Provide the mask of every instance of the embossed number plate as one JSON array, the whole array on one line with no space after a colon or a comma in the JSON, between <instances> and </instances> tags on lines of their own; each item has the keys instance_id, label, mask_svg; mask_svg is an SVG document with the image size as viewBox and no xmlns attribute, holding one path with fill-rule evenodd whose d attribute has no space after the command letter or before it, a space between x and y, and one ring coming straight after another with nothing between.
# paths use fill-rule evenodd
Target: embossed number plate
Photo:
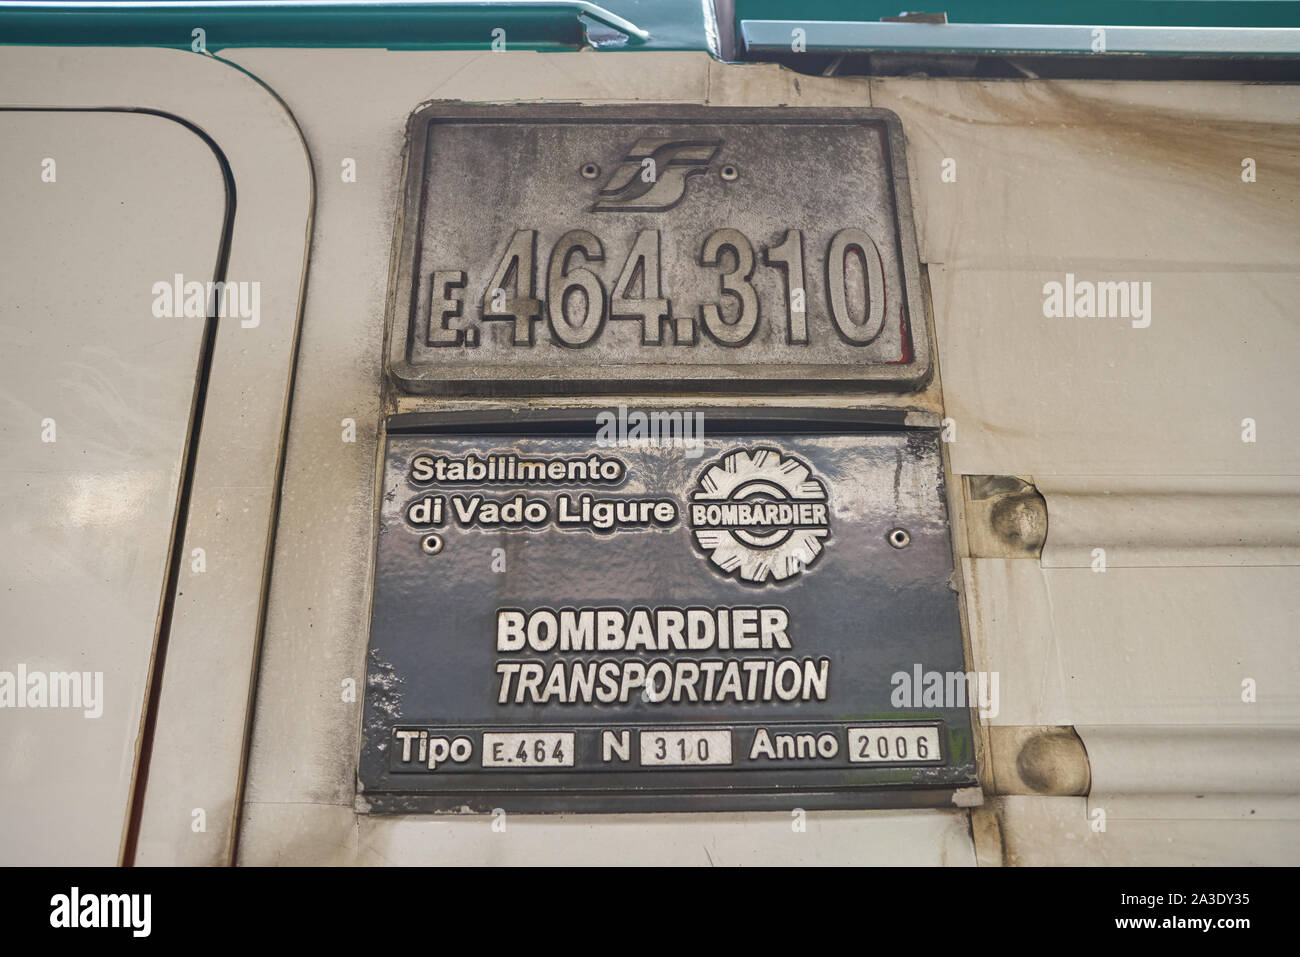
<instances>
[{"instance_id":1,"label":"embossed number plate","mask_svg":"<svg viewBox=\"0 0 1300 957\"><path fill-rule=\"evenodd\" d=\"M471 810L628 810L946 805L976 783L970 709L996 707L996 688L965 672L937 432L881 431L840 421L773 418L757 433L736 413L714 409L705 420L677 412L683 442L620 441L619 412L570 422L451 422L439 414L390 418L385 454L360 772L364 806L371 811Z\"/></svg>"},{"instance_id":2,"label":"embossed number plate","mask_svg":"<svg viewBox=\"0 0 1300 957\"><path fill-rule=\"evenodd\" d=\"M408 392L455 395L572 394L671 388L686 391L910 390L924 383L931 365L900 126L894 113L873 109L732 109L688 107L457 107L437 105L412 116L389 369Z\"/></svg>"}]
</instances>

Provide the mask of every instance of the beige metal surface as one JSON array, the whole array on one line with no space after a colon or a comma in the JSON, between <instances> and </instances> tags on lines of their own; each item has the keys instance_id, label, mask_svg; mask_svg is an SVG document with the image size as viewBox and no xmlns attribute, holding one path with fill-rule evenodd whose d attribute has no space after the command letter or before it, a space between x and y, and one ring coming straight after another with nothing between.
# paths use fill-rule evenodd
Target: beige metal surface
<instances>
[{"instance_id":1,"label":"beige metal surface","mask_svg":"<svg viewBox=\"0 0 1300 957\"><path fill-rule=\"evenodd\" d=\"M957 440L952 449L954 469L962 474L1095 475L1300 475L1300 450L1287 426L1288 410L1300 405L1300 381L1291 373L1295 355L1300 354L1300 328L1286 310L1300 292L1300 278L1291 270L1244 267L1232 270L1191 258L1178 270L1144 266L1140 260L1113 260L1098 264L1065 255L1054 264L1020 271L930 264L933 304L944 380L946 413L957 425ZM1044 283L1065 281L1066 275L1152 283L1151 326L1134 329L1131 319L1051 319L1043 317ZM1295 235L1261 228L1257 242L1267 254L1286 244L1300 257ZM1256 442L1242 441L1245 419L1255 422ZM1240 207L1222 213L1248 218L1250 210ZM1170 246L1184 241L1169 235Z\"/></svg>"},{"instance_id":2,"label":"beige metal surface","mask_svg":"<svg viewBox=\"0 0 1300 957\"><path fill-rule=\"evenodd\" d=\"M1300 288L1300 99L1288 85L1051 81L929 81L873 80L872 105L896 110L907 133L922 262L929 262L947 415L957 423L957 440L951 447L953 471L960 474L1175 475L1300 475L1300 445L1286 421L1300 402L1300 382L1291 369L1300 350L1300 330L1289 308ZM1045 319L1043 285L1069 273L1081 280L1151 282L1150 326L1135 329L1130 318ZM1257 423L1257 442L1241 441L1246 417ZM1242 181L1244 159L1254 160L1255 182ZM944 160L952 159L955 181L944 181Z\"/></svg>"},{"instance_id":3,"label":"beige metal surface","mask_svg":"<svg viewBox=\"0 0 1300 957\"><path fill-rule=\"evenodd\" d=\"M1295 726L1300 702L1300 675L1293 666L1294 623L1300 611L1300 567L1257 567L1133 568L1096 573L1087 568L1041 569L1031 560L978 559L968 563L967 580L977 667L1000 672L1002 701L996 723L1010 725L1229 725L1243 727ZM1258 700L1243 702L1243 680L1254 678Z\"/></svg>"},{"instance_id":4,"label":"beige metal surface","mask_svg":"<svg viewBox=\"0 0 1300 957\"><path fill-rule=\"evenodd\" d=\"M159 729L161 762L151 777L140 857L149 861L224 861L229 852L277 459L311 177L293 122L300 124L318 180L317 220L262 649L238 857L248 863L636 861L975 862L967 812L810 814L805 832L772 815L512 819L501 834L488 818L359 817L352 806L369 604L384 319L405 119L419 104L435 99L883 106L899 112L907 138L922 261L928 263L942 391L898 401L920 423L951 419L951 475L1017 475L1036 482L1048 505L1043 557L962 559L974 667L1001 673L998 725L1076 726L1093 765L1090 797L1004 797L979 831L1000 834L1010 863L1300 862L1293 740L1300 725L1300 681L1292 649L1299 588L1294 509L1300 442L1286 424L1300 397L1293 366L1300 338L1291 311L1300 256L1300 103L1287 87L1215 83L875 80L800 77L770 66L723 66L697 54L400 53L377 51L236 50L225 55L275 91L292 117L247 77L214 59L158 53L177 62L171 96L200 110L266 223L230 271L258 270L265 286L261 330L223 326L214 381L213 441L202 446L188 548L215 542L226 571L184 583ZM1093 320L1045 317L1044 283L1078 280L1150 283L1146 314ZM207 809L208 832L190 831L192 808ZM1243 160L1255 163L1256 182L1242 181ZM1109 814L1109 829L1094 829L1096 810Z\"/></svg>"},{"instance_id":5,"label":"beige metal surface","mask_svg":"<svg viewBox=\"0 0 1300 957\"><path fill-rule=\"evenodd\" d=\"M1002 82L885 80L872 82L874 104L898 111L908 132L922 259L929 263L946 409L957 438L948 448L954 473L1028 476L1047 500L1047 535L1041 558L964 560L974 665L1001 673L1001 708L993 724L1075 726L1088 751L1092 779L1089 799L1016 797L999 804L1011 863L1295 863L1300 860L1297 735L1300 731L1300 676L1294 653L1294 622L1300 609L1296 534L1300 439L1287 424L1300 399L1294 367L1300 336L1290 304L1300 289L1300 102L1289 87L1211 83ZM1050 319L1045 283L1146 282L1145 315Z\"/></svg>"},{"instance_id":6,"label":"beige metal surface","mask_svg":"<svg viewBox=\"0 0 1300 957\"><path fill-rule=\"evenodd\" d=\"M219 321L182 551L185 557L203 549L204 571L187 562L178 581L135 863L224 863L231 858L275 510L312 209L312 169L292 118L272 94L249 76L212 57L162 49L8 47L0 64L5 104L150 109L179 116L205 131L217 144L232 172L237 196L226 280L256 285L257 310ZM101 245L109 236L94 232Z\"/></svg>"},{"instance_id":7,"label":"beige metal surface","mask_svg":"<svg viewBox=\"0 0 1300 957\"><path fill-rule=\"evenodd\" d=\"M511 866L525 864L571 865L732 866L781 864L841 866L972 866L976 863L966 811L808 812L694 815L605 815L410 817L399 820L355 815L350 808L327 805L251 804L246 811L240 861L244 864Z\"/></svg>"},{"instance_id":8,"label":"beige metal surface","mask_svg":"<svg viewBox=\"0 0 1300 957\"><path fill-rule=\"evenodd\" d=\"M1021 866L1065 865L1074 866L1200 866L1210 862L1230 862L1243 866L1286 866L1295 864L1295 849L1300 837L1300 821L1278 819L1257 814L1231 818L1181 817L1169 811L1169 801L1162 801L1158 819L1110 814L1105 817L1105 830L1094 830L1096 809L1086 797L1007 797L995 801L1001 818L1006 864Z\"/></svg>"},{"instance_id":9,"label":"beige metal surface","mask_svg":"<svg viewBox=\"0 0 1300 957\"><path fill-rule=\"evenodd\" d=\"M217 157L194 132L165 117L125 113L0 111L0 449L0 672L85 672L94 701L75 708L0 709L0 864L115 864L118 859L167 567L205 319L154 315L154 285L179 275L205 283L214 276L227 197Z\"/></svg>"},{"instance_id":10,"label":"beige metal surface","mask_svg":"<svg viewBox=\"0 0 1300 957\"><path fill-rule=\"evenodd\" d=\"M1045 567L1091 567L1094 561L1093 549L1105 544L1107 567L1251 565L1300 565L1300 476L1174 476L1169 478L1113 476L1048 476L1037 479L1037 488L1052 502L1051 529L1041 558Z\"/></svg>"}]
</instances>

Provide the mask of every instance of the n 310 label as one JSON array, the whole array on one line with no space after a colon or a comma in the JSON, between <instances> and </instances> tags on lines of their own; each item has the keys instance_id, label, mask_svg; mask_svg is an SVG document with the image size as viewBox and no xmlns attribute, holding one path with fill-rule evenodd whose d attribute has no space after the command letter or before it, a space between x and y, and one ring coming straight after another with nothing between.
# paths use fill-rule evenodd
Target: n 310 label
<instances>
[{"instance_id":1,"label":"n 310 label","mask_svg":"<svg viewBox=\"0 0 1300 957\"><path fill-rule=\"evenodd\" d=\"M730 730L718 731L692 730L653 730L640 732L640 762L642 766L691 766L728 765L732 764L731 735Z\"/></svg>"},{"instance_id":2,"label":"n 310 label","mask_svg":"<svg viewBox=\"0 0 1300 957\"><path fill-rule=\"evenodd\" d=\"M879 726L864 728L847 728L848 759L854 763L904 764L939 763L943 760L940 745L939 728L930 726Z\"/></svg>"},{"instance_id":3,"label":"n 310 label","mask_svg":"<svg viewBox=\"0 0 1300 957\"><path fill-rule=\"evenodd\" d=\"M507 767L574 767L574 732L495 733L486 731L483 735L483 753L482 764L484 768Z\"/></svg>"}]
</instances>

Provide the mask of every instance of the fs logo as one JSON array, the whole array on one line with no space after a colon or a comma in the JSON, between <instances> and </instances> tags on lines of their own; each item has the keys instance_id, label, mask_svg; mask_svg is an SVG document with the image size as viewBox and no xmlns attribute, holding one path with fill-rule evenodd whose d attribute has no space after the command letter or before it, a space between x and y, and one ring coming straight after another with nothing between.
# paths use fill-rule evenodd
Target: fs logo
<instances>
[{"instance_id":1,"label":"fs logo","mask_svg":"<svg viewBox=\"0 0 1300 957\"><path fill-rule=\"evenodd\" d=\"M695 544L717 568L745 582L761 585L771 578L779 582L798 575L818 558L829 535L827 491L822 482L812 477L808 466L793 455L784 459L779 451L769 448L735 449L704 470L691 497L689 516Z\"/></svg>"},{"instance_id":2,"label":"fs logo","mask_svg":"<svg viewBox=\"0 0 1300 957\"><path fill-rule=\"evenodd\" d=\"M643 137L638 139L601 189L590 211L652 212L670 209L677 205L684 196L687 176L705 171L723 144L723 140L677 140L661 137Z\"/></svg>"}]
</instances>

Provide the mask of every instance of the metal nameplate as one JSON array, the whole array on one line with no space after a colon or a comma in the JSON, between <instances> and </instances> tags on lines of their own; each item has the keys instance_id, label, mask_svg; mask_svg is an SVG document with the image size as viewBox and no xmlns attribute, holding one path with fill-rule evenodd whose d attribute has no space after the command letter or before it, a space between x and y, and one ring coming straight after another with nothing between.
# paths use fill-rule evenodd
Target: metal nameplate
<instances>
[{"instance_id":1,"label":"metal nameplate","mask_svg":"<svg viewBox=\"0 0 1300 957\"><path fill-rule=\"evenodd\" d=\"M941 805L976 781L969 701L930 695L934 676L965 675L938 435L929 430L887 431L793 418L757 435L739 417L710 412L708 436L683 412L687 442L614 441L624 409L604 413L610 431L593 435L592 421L483 427L430 414L391 418L384 460L360 773L363 806L372 811L472 810L628 810Z\"/></svg>"},{"instance_id":2,"label":"metal nameplate","mask_svg":"<svg viewBox=\"0 0 1300 957\"><path fill-rule=\"evenodd\" d=\"M930 355L900 124L894 113L882 109L506 106L434 105L411 117L389 356L390 374L406 392L463 395L624 392L642 390L706 391L913 390L929 378Z\"/></svg>"}]
</instances>

